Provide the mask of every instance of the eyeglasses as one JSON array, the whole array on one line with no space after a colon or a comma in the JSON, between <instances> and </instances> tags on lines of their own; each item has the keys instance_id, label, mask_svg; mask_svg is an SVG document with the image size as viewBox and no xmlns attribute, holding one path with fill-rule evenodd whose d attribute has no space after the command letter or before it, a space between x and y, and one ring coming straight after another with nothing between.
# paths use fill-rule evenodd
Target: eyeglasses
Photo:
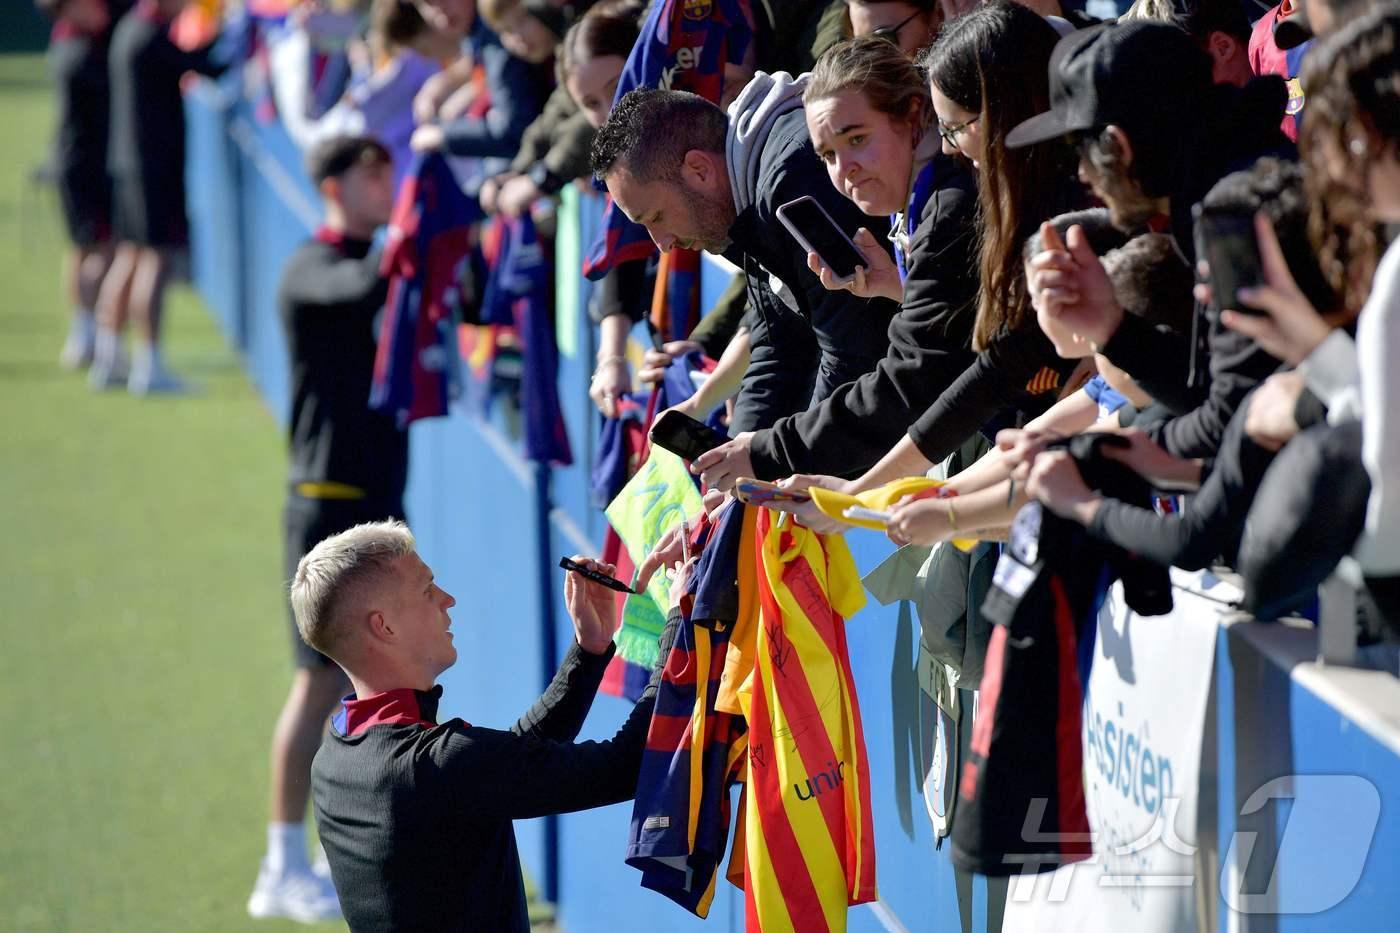
<instances>
[{"instance_id":1,"label":"eyeglasses","mask_svg":"<svg viewBox=\"0 0 1400 933\"><path fill-rule=\"evenodd\" d=\"M882 26L871 31L870 36L884 39L896 45L899 43L899 33L907 24L920 15L921 11L916 11L898 24L891 26Z\"/></svg>"},{"instance_id":2,"label":"eyeglasses","mask_svg":"<svg viewBox=\"0 0 1400 933\"><path fill-rule=\"evenodd\" d=\"M957 124L945 124L940 120L937 124L937 131L940 137L950 146L961 151L957 141L957 137L980 119L980 114L968 120Z\"/></svg>"}]
</instances>

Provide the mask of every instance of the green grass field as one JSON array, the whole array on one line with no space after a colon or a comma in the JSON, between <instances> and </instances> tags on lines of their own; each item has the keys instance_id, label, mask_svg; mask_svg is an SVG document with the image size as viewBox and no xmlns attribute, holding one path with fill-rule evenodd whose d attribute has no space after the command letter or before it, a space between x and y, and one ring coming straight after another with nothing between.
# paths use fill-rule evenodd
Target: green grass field
<instances>
[{"instance_id":1,"label":"green grass field","mask_svg":"<svg viewBox=\"0 0 1400 933\"><path fill-rule=\"evenodd\" d=\"M0 930L99 931L293 930L297 924L251 921L243 911L265 840L268 736L289 682L290 656L278 581L281 571L279 515L285 452L279 430L189 288L173 288L168 308L168 357L174 369L199 385L198 395L138 401L121 392L98 396L55 364L68 311L57 282L64 241L53 193L31 191L27 178L49 143L51 109L40 56L0 56L0 108L7 126L0 143L0 593Z\"/></svg>"}]
</instances>

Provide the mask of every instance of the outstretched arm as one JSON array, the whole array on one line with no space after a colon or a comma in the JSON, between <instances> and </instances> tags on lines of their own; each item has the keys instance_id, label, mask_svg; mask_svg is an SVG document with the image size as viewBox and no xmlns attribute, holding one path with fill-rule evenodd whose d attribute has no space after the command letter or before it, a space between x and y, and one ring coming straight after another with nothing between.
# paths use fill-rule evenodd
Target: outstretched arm
<instances>
[{"instance_id":1,"label":"outstretched arm","mask_svg":"<svg viewBox=\"0 0 1400 933\"><path fill-rule=\"evenodd\" d=\"M612 739L577 743L553 741L529 731L522 733L466 727L449 734L433 755L447 793L464 809L488 817L527 818L554 813L572 812L626 800L633 796L662 670L683 619L680 609L673 607L660 640L659 660L646 691ZM680 573L672 595L684 587L684 577L693 571L694 561ZM590 702L597 682L587 691Z\"/></svg>"},{"instance_id":2,"label":"outstretched arm","mask_svg":"<svg viewBox=\"0 0 1400 933\"><path fill-rule=\"evenodd\" d=\"M546 691L510 730L517 734L564 742L573 741L586 718L606 667L614 652L613 636L618 624L616 606L611 590L571 572L565 576L565 603L575 629L575 641ZM610 576L616 575L614 566L575 555L572 559L583 566Z\"/></svg>"}]
</instances>

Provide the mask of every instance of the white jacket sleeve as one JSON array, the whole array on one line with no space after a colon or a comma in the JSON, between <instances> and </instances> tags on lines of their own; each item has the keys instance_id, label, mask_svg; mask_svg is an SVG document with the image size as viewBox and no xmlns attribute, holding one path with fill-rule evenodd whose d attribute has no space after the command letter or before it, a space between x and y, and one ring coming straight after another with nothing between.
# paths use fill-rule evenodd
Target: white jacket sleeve
<instances>
[{"instance_id":1,"label":"white jacket sleeve","mask_svg":"<svg viewBox=\"0 0 1400 933\"><path fill-rule=\"evenodd\" d=\"M1370 296L1360 315L1356 345L1359 353L1363 441L1362 458L1372 483L1365 530L1357 556L1367 574L1400 575L1400 366L1392 359L1400 347L1400 239L1389 246L1376 272Z\"/></svg>"},{"instance_id":2,"label":"white jacket sleeve","mask_svg":"<svg viewBox=\"0 0 1400 933\"><path fill-rule=\"evenodd\" d=\"M1361 412L1359 361L1356 343L1346 331L1339 328L1332 331L1298 366L1307 386L1327 408L1329 423L1338 424L1360 420Z\"/></svg>"}]
</instances>

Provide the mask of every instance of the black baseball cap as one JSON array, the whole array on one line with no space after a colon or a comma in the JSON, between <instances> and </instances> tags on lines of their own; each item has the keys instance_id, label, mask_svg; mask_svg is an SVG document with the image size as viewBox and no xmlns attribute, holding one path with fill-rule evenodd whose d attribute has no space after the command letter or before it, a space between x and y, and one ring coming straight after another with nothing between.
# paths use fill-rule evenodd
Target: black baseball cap
<instances>
[{"instance_id":1,"label":"black baseball cap","mask_svg":"<svg viewBox=\"0 0 1400 933\"><path fill-rule=\"evenodd\" d=\"M386 147L373 137L341 135L329 138L314 145L306 156L306 170L314 184L318 185L326 179L340 177L357 164L392 163L392 158Z\"/></svg>"},{"instance_id":2,"label":"black baseball cap","mask_svg":"<svg viewBox=\"0 0 1400 933\"><path fill-rule=\"evenodd\" d=\"M1211 60L1182 28L1155 21L1134 20L1103 24L1068 34L1057 43L1049 62L1050 110L1022 122L1007 135L1006 146L1014 149L1109 124L1141 129L1157 127L1170 132L1172 121L1187 117L1211 84Z\"/></svg>"}]
</instances>

